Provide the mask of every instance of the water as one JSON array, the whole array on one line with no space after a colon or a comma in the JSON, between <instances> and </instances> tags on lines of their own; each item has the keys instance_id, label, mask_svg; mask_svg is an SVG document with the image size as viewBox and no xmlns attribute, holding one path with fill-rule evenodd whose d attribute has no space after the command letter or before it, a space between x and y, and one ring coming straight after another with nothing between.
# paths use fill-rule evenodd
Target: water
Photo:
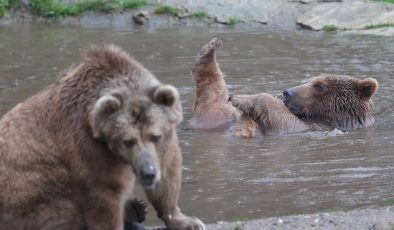
<instances>
[{"instance_id":1,"label":"water","mask_svg":"<svg viewBox=\"0 0 394 230\"><path fill-rule=\"evenodd\" d=\"M379 81L379 90L374 98L376 124L369 128L344 133L316 132L276 137L265 137L251 140L232 137L228 132L214 133L186 129L185 123L179 127L179 136L184 155L184 178L180 202L181 208L185 213L197 216L208 223L224 220L235 220L241 218L257 218L278 215L294 214L372 206L384 205L394 198L394 139L394 115L393 110L394 74L394 38L321 33L302 31L282 31L268 30L254 31L214 30L199 28L142 29L138 30L118 29L84 29L76 27L63 27L44 24L21 24L0 27L0 114L3 114L16 104L53 82L59 72L78 60L80 51L90 44L114 43L124 48L158 77L161 81L175 85L180 90L186 120L190 119L194 90L190 72L195 55L201 46L214 36L221 36L225 40L217 55L232 93L280 92L286 88L300 84L308 78L319 73L346 74L356 76L371 76ZM159 223L151 218L150 223Z\"/></svg>"}]
</instances>

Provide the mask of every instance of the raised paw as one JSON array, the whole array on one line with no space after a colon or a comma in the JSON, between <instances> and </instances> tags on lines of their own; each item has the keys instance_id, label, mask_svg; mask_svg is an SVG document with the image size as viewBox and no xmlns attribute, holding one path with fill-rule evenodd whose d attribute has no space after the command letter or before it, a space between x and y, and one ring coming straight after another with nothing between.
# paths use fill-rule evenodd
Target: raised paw
<instances>
[{"instance_id":1,"label":"raised paw","mask_svg":"<svg viewBox=\"0 0 394 230\"><path fill-rule=\"evenodd\" d=\"M221 46L222 42L222 39L218 38L213 38L206 44L202 47L198 55L195 63L192 70L192 73L196 72L196 71L201 64L207 64L213 62L217 61L216 60L215 56L213 55L217 49Z\"/></svg>"},{"instance_id":2,"label":"raised paw","mask_svg":"<svg viewBox=\"0 0 394 230\"><path fill-rule=\"evenodd\" d=\"M165 220L167 228L170 230L205 230L207 229L204 223L199 219L195 217L189 217L182 214L180 214L176 216L170 216Z\"/></svg>"},{"instance_id":3,"label":"raised paw","mask_svg":"<svg viewBox=\"0 0 394 230\"><path fill-rule=\"evenodd\" d=\"M222 39L218 38L213 38L206 44L201 48L199 55L200 58L212 53L221 46L222 42Z\"/></svg>"}]
</instances>

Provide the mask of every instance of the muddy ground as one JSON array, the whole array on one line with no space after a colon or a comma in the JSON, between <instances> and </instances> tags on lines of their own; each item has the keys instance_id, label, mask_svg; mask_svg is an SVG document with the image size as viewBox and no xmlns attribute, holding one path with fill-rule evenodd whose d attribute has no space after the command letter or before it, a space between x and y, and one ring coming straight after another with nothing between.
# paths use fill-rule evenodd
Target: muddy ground
<instances>
[{"instance_id":1,"label":"muddy ground","mask_svg":"<svg viewBox=\"0 0 394 230\"><path fill-rule=\"evenodd\" d=\"M394 207L381 207L379 208L371 208L354 210L347 212L343 212L321 213L309 215L300 215L266 218L257 220L241 221L230 223L221 223L214 225L209 225L207 229L216 230L266 230L274 230L287 229L296 230L319 229L332 230L330 229L353 230L394 230Z\"/></svg>"}]
</instances>

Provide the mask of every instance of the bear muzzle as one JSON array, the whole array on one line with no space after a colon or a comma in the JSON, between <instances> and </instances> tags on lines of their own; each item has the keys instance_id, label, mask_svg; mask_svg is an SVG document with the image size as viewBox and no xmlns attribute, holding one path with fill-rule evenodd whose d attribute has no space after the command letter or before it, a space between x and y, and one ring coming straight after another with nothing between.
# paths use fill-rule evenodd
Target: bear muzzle
<instances>
[{"instance_id":1,"label":"bear muzzle","mask_svg":"<svg viewBox=\"0 0 394 230\"><path fill-rule=\"evenodd\" d=\"M294 90L291 89L293 88L290 88L288 89L284 91L283 90L283 95L282 99L286 106L287 106L287 105L291 100L294 95Z\"/></svg>"},{"instance_id":2,"label":"bear muzzle","mask_svg":"<svg viewBox=\"0 0 394 230\"><path fill-rule=\"evenodd\" d=\"M145 152L141 152L139 155L139 159L137 165L137 169L138 179L141 184L143 187L148 189L153 188L160 178L160 169L157 168L155 163L152 157L149 153Z\"/></svg>"}]
</instances>

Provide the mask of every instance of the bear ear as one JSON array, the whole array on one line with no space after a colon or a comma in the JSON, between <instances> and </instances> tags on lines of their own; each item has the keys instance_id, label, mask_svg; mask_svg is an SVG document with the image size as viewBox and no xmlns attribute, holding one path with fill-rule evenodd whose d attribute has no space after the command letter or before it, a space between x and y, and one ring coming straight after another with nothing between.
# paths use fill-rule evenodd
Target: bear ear
<instances>
[{"instance_id":1,"label":"bear ear","mask_svg":"<svg viewBox=\"0 0 394 230\"><path fill-rule=\"evenodd\" d=\"M117 111L122 107L123 101L121 95L117 93L113 93L113 94L101 96L96 102L94 105L89 117L89 122L93 132L93 137L95 138L99 138L100 136L100 125L103 120L106 120L106 117L111 114Z\"/></svg>"},{"instance_id":2,"label":"bear ear","mask_svg":"<svg viewBox=\"0 0 394 230\"><path fill-rule=\"evenodd\" d=\"M175 102L179 101L179 94L177 90L174 86L170 85L162 85L157 87L153 94L153 102L160 105L171 106L175 104Z\"/></svg>"},{"instance_id":3,"label":"bear ear","mask_svg":"<svg viewBox=\"0 0 394 230\"><path fill-rule=\"evenodd\" d=\"M377 91L378 87L378 82L373 78L365 78L367 79L359 80L358 85L360 97L363 100L367 100L371 98L373 94Z\"/></svg>"}]
</instances>

